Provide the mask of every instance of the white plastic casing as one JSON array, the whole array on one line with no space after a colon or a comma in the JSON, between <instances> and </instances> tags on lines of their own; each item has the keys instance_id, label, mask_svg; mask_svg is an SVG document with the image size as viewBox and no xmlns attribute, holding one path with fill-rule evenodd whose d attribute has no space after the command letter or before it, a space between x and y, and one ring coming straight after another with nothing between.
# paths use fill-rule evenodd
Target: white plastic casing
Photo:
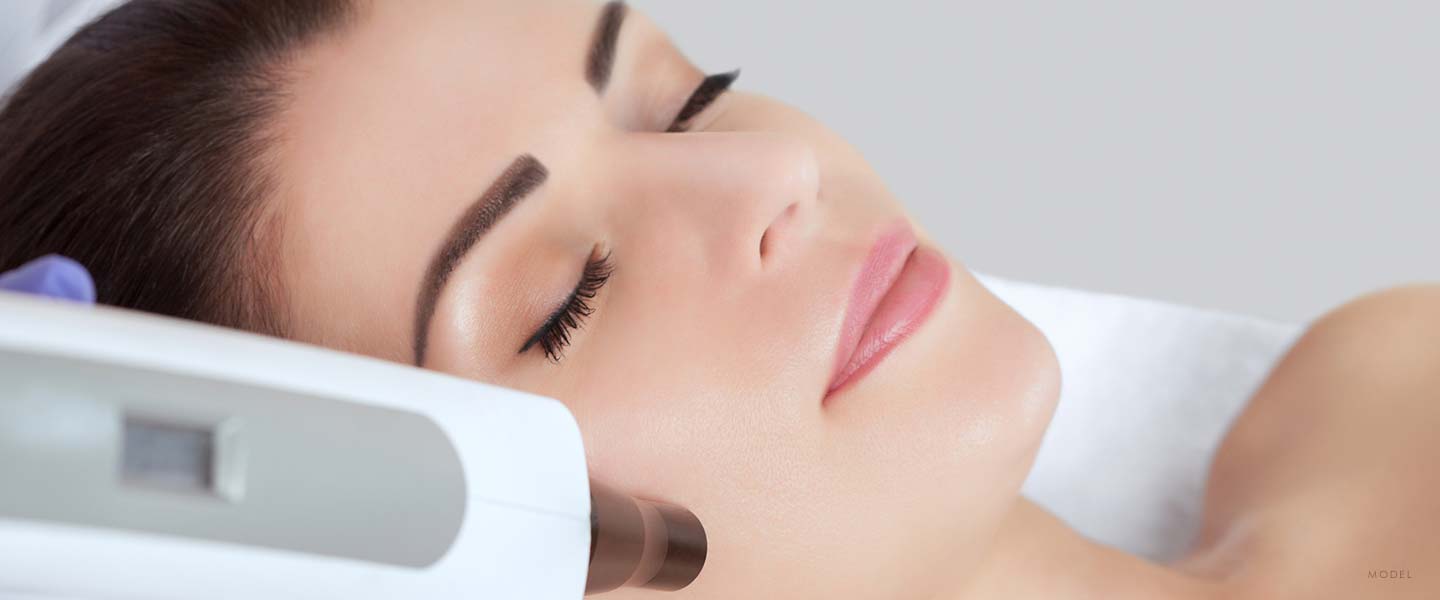
<instances>
[{"instance_id":1,"label":"white plastic casing","mask_svg":"<svg viewBox=\"0 0 1440 600\"><path fill-rule=\"evenodd\" d=\"M159 378L172 375L269 388L417 414L432 420L450 438L463 469L466 491L464 516L450 551L425 569L163 535L0 516L0 598L191 600L322 598L435 600L460 598L570 600L582 597L587 573L590 532L589 484L579 429L571 414L559 401L411 367L235 331L105 307L91 307L0 293L0 354L64 357L135 368ZM26 481L0 481L0 492L26 485Z\"/></svg>"}]
</instances>

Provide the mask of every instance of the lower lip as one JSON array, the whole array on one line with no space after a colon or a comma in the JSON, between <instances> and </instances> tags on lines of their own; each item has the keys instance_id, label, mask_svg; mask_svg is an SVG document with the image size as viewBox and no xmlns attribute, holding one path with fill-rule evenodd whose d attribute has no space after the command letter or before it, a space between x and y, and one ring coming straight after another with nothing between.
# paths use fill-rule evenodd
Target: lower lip
<instances>
[{"instance_id":1,"label":"lower lip","mask_svg":"<svg viewBox=\"0 0 1440 600\"><path fill-rule=\"evenodd\" d=\"M950 271L948 260L938 250L920 244L909 256L900 274L876 308L847 363L836 373L826 394L826 400L858 381L880 364L889 353L923 325L948 290Z\"/></svg>"}]
</instances>

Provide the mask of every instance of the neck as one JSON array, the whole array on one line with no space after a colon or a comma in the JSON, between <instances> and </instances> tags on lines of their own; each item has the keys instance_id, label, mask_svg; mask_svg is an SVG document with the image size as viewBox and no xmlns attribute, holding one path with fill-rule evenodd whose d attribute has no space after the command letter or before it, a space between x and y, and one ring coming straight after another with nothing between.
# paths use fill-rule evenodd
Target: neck
<instances>
[{"instance_id":1,"label":"neck","mask_svg":"<svg viewBox=\"0 0 1440 600\"><path fill-rule=\"evenodd\" d=\"M1204 600L1227 597L1220 582L1194 576L1088 540L1047 511L1025 498L1020 498L997 533L993 547L960 591L946 598L955 600L1028 599L1103 598L1117 600Z\"/></svg>"}]
</instances>

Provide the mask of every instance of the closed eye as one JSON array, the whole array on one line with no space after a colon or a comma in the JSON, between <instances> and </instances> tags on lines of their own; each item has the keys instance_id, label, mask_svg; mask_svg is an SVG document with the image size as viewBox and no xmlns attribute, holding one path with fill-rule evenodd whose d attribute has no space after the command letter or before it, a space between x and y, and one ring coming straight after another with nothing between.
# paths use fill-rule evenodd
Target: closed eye
<instances>
[{"instance_id":1,"label":"closed eye","mask_svg":"<svg viewBox=\"0 0 1440 600\"><path fill-rule=\"evenodd\" d=\"M552 362L559 363L563 356L563 351L570 343L571 335L580 328L585 318L593 314L594 308L591 302L608 281L614 270L614 265L608 253L600 257L588 260L576 286L569 296L546 320L536 332L523 344L518 353L523 354L538 345Z\"/></svg>"},{"instance_id":2,"label":"closed eye","mask_svg":"<svg viewBox=\"0 0 1440 600\"><path fill-rule=\"evenodd\" d=\"M672 123L666 130L670 133L676 133L688 131L692 120L699 115L717 99L727 91L740 74L740 69L732 71L707 76L690 96Z\"/></svg>"}]
</instances>

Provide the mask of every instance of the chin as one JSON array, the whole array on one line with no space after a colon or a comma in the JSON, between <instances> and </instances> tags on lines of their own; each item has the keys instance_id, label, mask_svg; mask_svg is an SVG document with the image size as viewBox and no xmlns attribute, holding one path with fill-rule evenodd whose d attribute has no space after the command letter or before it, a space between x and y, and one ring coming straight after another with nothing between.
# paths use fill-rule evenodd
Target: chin
<instances>
[{"instance_id":1,"label":"chin","mask_svg":"<svg viewBox=\"0 0 1440 600\"><path fill-rule=\"evenodd\" d=\"M959 472L979 468L1013 482L1016 490L1028 471L1055 409L1060 391L1060 368L1052 346L1040 330L983 286L964 265L952 259L950 290L924 324L853 388L833 398L831 408L837 419L872 436L905 438L911 441L887 440L898 447L921 444L924 450L950 449L936 459L957 461L952 466Z\"/></svg>"},{"instance_id":2,"label":"chin","mask_svg":"<svg viewBox=\"0 0 1440 600\"><path fill-rule=\"evenodd\" d=\"M952 260L951 290L926 324L853 389L857 394L836 398L835 415L860 447L850 458L887 471L886 488L903 491L889 500L908 507L922 533L915 544L964 562L962 554L978 551L976 541L990 538L1014 505L1058 402L1061 376L1056 355L1044 333L985 288L962 265Z\"/></svg>"},{"instance_id":3,"label":"chin","mask_svg":"<svg viewBox=\"0 0 1440 600\"><path fill-rule=\"evenodd\" d=\"M1062 379L1058 359L1047 337L1033 324L989 291L962 265L952 262L956 290L963 290L955 304L946 307L954 313L941 343L954 349L937 351L954 365L944 380L945 392L937 401L944 404L945 417L959 428L956 442L980 451L1016 493L1030 469L1058 402Z\"/></svg>"}]
</instances>

